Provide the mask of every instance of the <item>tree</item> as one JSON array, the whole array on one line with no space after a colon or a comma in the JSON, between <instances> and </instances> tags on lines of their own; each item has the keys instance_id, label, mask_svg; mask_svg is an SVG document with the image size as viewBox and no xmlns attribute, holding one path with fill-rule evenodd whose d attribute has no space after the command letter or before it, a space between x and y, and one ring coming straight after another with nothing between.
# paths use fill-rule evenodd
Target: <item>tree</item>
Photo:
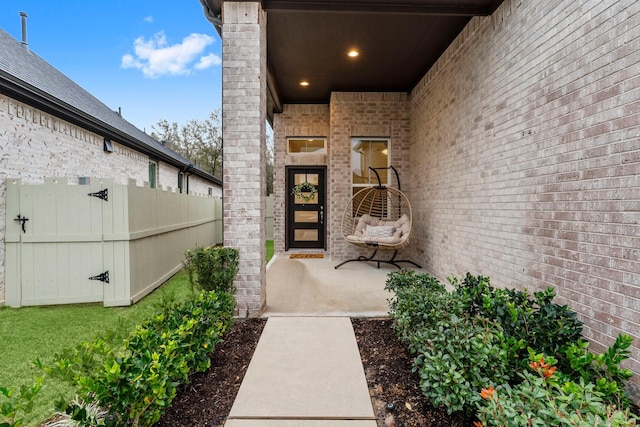
<instances>
[{"instance_id":1,"label":"tree","mask_svg":"<svg viewBox=\"0 0 640 427\"><path fill-rule=\"evenodd\" d=\"M204 170L219 178L222 176L222 138L220 109L212 111L206 120L191 119L184 125L180 126L176 122L170 123L166 120L160 120L152 128L151 136L155 139L164 142L170 148Z\"/></svg>"},{"instance_id":2,"label":"tree","mask_svg":"<svg viewBox=\"0 0 640 427\"><path fill-rule=\"evenodd\" d=\"M222 178L222 153L223 149L221 123L221 112L218 108L212 112L206 120L190 119L182 126L175 122L170 123L166 120L160 120L152 128L151 137L166 144L166 146L209 173L218 178ZM273 194L274 143L273 132L269 126L266 137L266 195Z\"/></svg>"}]
</instances>

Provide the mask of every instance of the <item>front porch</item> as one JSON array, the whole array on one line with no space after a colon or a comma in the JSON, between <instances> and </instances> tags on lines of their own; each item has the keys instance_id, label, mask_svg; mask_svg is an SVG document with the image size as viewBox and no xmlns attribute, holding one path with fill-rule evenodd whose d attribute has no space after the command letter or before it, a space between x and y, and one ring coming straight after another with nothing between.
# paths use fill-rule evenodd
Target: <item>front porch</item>
<instances>
[{"instance_id":1,"label":"front porch","mask_svg":"<svg viewBox=\"0 0 640 427\"><path fill-rule=\"evenodd\" d=\"M637 42L640 38L640 5L619 0L562 2L467 0L457 12L441 9L443 3L426 0L393 2L393 14L374 1L262 1L202 0L206 12L223 37L223 60L225 245L241 249L237 299L241 314L252 315L283 309L276 307L267 292L264 253L265 170L265 124L268 118L274 128L274 240L276 253L284 253L288 199L292 195L285 176L287 168L326 167L326 204L318 216L326 228L323 250L337 263L361 254L341 236L339 224L346 205L362 181L365 161L378 161L382 152L399 172L414 214L411 242L401 257L414 260L439 279L468 272L488 276L496 286L532 291L555 287L558 303L570 305L585 324L584 335L597 351L606 349L618 333L630 333L636 340L627 367L640 374L640 239L639 211L640 161L637 139L640 126L638 79L640 71ZM310 260L298 265L278 282L294 287L293 272L303 278ZM435 34L445 35L444 26L453 31L438 51L429 53ZM330 264L321 277L336 286L327 299L342 290ZM419 32L391 38L392 24ZM310 289L289 288L291 300ZM402 83L403 71L414 69L414 77ZM312 142L297 150L295 140ZM320 304L310 302L303 310L312 311ZM366 79L373 72L386 80ZM322 139L324 148L309 152ZM350 56L351 48L359 48L360 55ZM305 230L299 240L311 240ZM370 150L359 150L366 141ZM416 59L431 59L420 65Z\"/></svg>"}]
</instances>

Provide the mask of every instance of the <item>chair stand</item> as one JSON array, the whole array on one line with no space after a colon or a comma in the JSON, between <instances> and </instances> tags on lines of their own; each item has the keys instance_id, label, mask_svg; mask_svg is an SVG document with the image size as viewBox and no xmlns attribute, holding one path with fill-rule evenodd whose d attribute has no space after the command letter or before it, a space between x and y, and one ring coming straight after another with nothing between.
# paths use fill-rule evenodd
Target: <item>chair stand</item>
<instances>
[{"instance_id":1,"label":"chair stand","mask_svg":"<svg viewBox=\"0 0 640 427\"><path fill-rule=\"evenodd\" d=\"M396 260L395 258L399 250L394 250L393 256L389 260L380 259L376 259L377 248L370 257L360 256L358 258L346 260L333 268L337 269L347 263L352 262L367 262L372 261L377 263L377 268L380 269L380 263L386 263L394 266L401 270L403 268L397 263L409 263L413 265L418 268L422 268L421 266L410 260Z\"/></svg>"}]
</instances>

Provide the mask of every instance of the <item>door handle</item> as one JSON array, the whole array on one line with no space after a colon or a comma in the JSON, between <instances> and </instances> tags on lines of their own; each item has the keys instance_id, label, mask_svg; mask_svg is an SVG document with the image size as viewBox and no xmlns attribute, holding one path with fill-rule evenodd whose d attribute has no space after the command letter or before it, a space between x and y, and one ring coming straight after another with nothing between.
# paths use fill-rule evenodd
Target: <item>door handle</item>
<instances>
[{"instance_id":1,"label":"door handle","mask_svg":"<svg viewBox=\"0 0 640 427\"><path fill-rule=\"evenodd\" d=\"M324 215L323 206L320 206L320 224L323 224Z\"/></svg>"}]
</instances>

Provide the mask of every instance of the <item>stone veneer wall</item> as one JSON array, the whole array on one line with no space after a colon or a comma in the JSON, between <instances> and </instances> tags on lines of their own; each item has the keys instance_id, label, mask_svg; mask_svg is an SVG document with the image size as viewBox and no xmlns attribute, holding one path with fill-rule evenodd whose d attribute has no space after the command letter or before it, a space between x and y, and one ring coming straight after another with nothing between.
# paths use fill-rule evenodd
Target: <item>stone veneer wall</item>
<instances>
[{"instance_id":1,"label":"stone veneer wall","mask_svg":"<svg viewBox=\"0 0 640 427\"><path fill-rule=\"evenodd\" d=\"M351 156L351 137L390 137L390 147L391 163L398 171L403 188L409 182L409 152L410 132L409 111L410 105L407 93L358 93L336 92L331 95L330 110L331 142L328 193L330 197L328 213L329 217L329 234L328 239L331 256L337 261L364 255L371 255L371 251L362 249L345 241L340 230L343 212L352 195ZM380 253L381 258L391 254Z\"/></svg>"},{"instance_id":2,"label":"stone veneer wall","mask_svg":"<svg viewBox=\"0 0 640 427\"><path fill-rule=\"evenodd\" d=\"M438 278L470 272L490 276L494 285L535 291L550 286L556 288L558 303L571 305L585 324L584 335L590 339L596 352L611 344L619 333L629 333L635 340L629 367L637 374L633 381L640 385L640 127L640 2L623 0L561 1L506 0L491 17L475 18L411 93L411 198L416 214L414 255Z\"/></svg>"},{"instance_id":3,"label":"stone veneer wall","mask_svg":"<svg viewBox=\"0 0 640 427\"><path fill-rule=\"evenodd\" d=\"M327 160L331 149L331 142L329 138L329 109L327 105L283 105L283 113L274 115L274 247L274 253L284 253L286 235L285 231L286 211L286 202L288 195L285 189L286 182L285 167L291 165L306 166L329 165ZM327 138L327 155L287 154L287 141L288 137L308 137ZM327 201L331 199L331 194L327 193Z\"/></svg>"},{"instance_id":4,"label":"stone veneer wall","mask_svg":"<svg viewBox=\"0 0 640 427\"><path fill-rule=\"evenodd\" d=\"M6 178L21 178L22 183L42 184L44 177L66 177L69 183L78 183L78 177L111 178L118 184L127 184L129 179L134 179L141 185L148 180L148 157L113 141L114 153L103 152L103 137L1 94L0 95L0 304L4 302L5 296L5 246ZM176 191L178 169L160 161L158 185ZM199 194L206 195L208 187L213 185L193 176L190 179L191 188Z\"/></svg>"}]
</instances>

